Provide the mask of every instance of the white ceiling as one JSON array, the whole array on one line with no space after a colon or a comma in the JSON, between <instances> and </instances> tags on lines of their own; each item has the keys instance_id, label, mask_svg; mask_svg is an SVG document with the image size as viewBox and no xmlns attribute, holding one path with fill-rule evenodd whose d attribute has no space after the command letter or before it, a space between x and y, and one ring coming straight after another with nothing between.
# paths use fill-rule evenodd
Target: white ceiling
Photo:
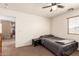
<instances>
[{"instance_id":1,"label":"white ceiling","mask_svg":"<svg viewBox=\"0 0 79 59\"><path fill-rule=\"evenodd\" d=\"M70 8L74 8L75 9L79 8L79 3L61 3L61 5L65 6L65 7L61 9L62 8L57 8L55 11L51 12L50 13L50 8L42 9L42 7L49 5L51 4L49 3L8 3L8 9L9 9L22 12L27 13L29 13L37 15L46 17L50 18L56 16L65 12Z\"/></svg>"}]
</instances>

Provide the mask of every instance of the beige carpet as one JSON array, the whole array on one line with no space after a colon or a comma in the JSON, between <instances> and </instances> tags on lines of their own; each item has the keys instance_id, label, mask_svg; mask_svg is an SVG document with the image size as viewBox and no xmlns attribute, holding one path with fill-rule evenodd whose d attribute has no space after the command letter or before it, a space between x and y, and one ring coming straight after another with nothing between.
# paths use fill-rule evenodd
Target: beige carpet
<instances>
[{"instance_id":1,"label":"beige carpet","mask_svg":"<svg viewBox=\"0 0 79 59\"><path fill-rule=\"evenodd\" d=\"M2 54L4 56L56 56L47 49L41 46L35 46L37 47L29 46L28 46L17 48L14 47L14 40L8 40L10 41L6 40L7 41L3 41L3 45ZM79 52L77 51L76 51L70 56L79 56Z\"/></svg>"}]
</instances>

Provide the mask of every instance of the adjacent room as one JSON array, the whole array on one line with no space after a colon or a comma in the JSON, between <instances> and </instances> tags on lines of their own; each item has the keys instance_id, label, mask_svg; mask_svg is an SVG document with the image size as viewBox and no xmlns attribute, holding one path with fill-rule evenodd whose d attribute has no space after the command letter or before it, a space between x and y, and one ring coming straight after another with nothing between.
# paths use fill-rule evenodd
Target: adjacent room
<instances>
[{"instance_id":1,"label":"adjacent room","mask_svg":"<svg viewBox=\"0 0 79 59\"><path fill-rule=\"evenodd\" d=\"M0 6L0 25L1 23L0 30L0 37L1 37L0 39L2 44L0 44L1 45L0 50L3 50L0 53L3 56L79 56L79 45L78 47L79 43L79 4L77 3L1 3Z\"/></svg>"},{"instance_id":2,"label":"adjacent room","mask_svg":"<svg viewBox=\"0 0 79 59\"><path fill-rule=\"evenodd\" d=\"M15 43L15 17L11 16L0 16L1 29L1 34L2 32L1 36L2 35L1 39L2 38L1 42L2 40L2 52L4 52L5 50L5 53L7 48L11 48L8 46L14 47ZM4 55L4 53L1 54Z\"/></svg>"}]
</instances>

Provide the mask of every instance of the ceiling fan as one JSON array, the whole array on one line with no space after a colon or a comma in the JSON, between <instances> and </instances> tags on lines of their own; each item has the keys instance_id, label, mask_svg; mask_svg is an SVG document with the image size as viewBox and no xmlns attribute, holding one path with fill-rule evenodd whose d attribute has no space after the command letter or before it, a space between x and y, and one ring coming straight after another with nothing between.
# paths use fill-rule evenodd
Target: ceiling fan
<instances>
[{"instance_id":1,"label":"ceiling fan","mask_svg":"<svg viewBox=\"0 0 79 59\"><path fill-rule=\"evenodd\" d=\"M43 8L47 8L51 7L50 11L51 13L54 9L55 11L57 7L60 8L64 8L64 6L62 5L59 4L61 3L51 3L51 5L42 7Z\"/></svg>"}]
</instances>

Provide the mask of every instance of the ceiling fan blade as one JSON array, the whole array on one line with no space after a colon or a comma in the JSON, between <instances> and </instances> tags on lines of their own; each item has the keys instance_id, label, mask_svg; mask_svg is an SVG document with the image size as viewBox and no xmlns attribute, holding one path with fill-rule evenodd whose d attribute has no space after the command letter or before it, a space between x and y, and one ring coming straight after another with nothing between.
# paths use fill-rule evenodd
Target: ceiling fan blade
<instances>
[{"instance_id":1,"label":"ceiling fan blade","mask_svg":"<svg viewBox=\"0 0 79 59\"><path fill-rule=\"evenodd\" d=\"M60 8L64 8L64 6L60 5L56 5Z\"/></svg>"},{"instance_id":2,"label":"ceiling fan blade","mask_svg":"<svg viewBox=\"0 0 79 59\"><path fill-rule=\"evenodd\" d=\"M41 7L43 8L47 8L53 6L51 5L49 6Z\"/></svg>"}]
</instances>

